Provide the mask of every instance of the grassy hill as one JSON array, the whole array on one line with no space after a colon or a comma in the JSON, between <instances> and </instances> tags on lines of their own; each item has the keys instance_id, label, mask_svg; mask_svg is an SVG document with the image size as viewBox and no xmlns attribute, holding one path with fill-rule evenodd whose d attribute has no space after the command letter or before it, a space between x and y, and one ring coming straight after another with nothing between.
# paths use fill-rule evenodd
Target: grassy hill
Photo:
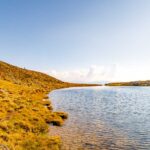
<instances>
[{"instance_id":1,"label":"grassy hill","mask_svg":"<svg viewBox=\"0 0 150 150\"><path fill-rule=\"evenodd\" d=\"M12 150L56 150L60 149L61 141L59 137L51 137L48 135L49 127L49 123L56 125L62 125L64 121L67 117L67 114L63 112L53 112L51 103L48 99L47 95L51 90L65 87L78 86L92 86L87 84L74 84L63 82L45 74L38 72L20 68L6 63L1 61L0 62L0 121L0 149L5 148Z\"/></svg>"},{"instance_id":2,"label":"grassy hill","mask_svg":"<svg viewBox=\"0 0 150 150\"><path fill-rule=\"evenodd\" d=\"M150 80L145 80L147 81L139 81L125 82L117 82L105 84L108 86L150 86Z\"/></svg>"},{"instance_id":3,"label":"grassy hill","mask_svg":"<svg viewBox=\"0 0 150 150\"><path fill-rule=\"evenodd\" d=\"M8 81L14 84L26 86L30 87L34 87L49 91L54 89L66 87L75 86L97 86L97 84L81 84L69 83L61 81L53 77L43 73L35 71L25 69L14 66L4 62L0 61L0 80L3 80Z\"/></svg>"},{"instance_id":4,"label":"grassy hill","mask_svg":"<svg viewBox=\"0 0 150 150\"><path fill-rule=\"evenodd\" d=\"M11 82L11 83L20 85L31 86L29 87L34 86L40 88L46 89L51 87L53 88L58 86L61 85L61 86L64 85L68 84L48 75L38 72L25 69L20 68L6 63L1 61L0 62L0 79Z\"/></svg>"}]
</instances>

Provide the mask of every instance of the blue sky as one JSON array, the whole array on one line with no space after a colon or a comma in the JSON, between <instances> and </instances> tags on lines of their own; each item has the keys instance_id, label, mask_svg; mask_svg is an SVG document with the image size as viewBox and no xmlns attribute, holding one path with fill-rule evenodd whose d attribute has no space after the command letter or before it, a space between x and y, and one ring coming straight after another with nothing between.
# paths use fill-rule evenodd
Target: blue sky
<instances>
[{"instance_id":1,"label":"blue sky","mask_svg":"<svg viewBox=\"0 0 150 150\"><path fill-rule=\"evenodd\" d=\"M70 81L86 82L89 81L94 82L102 80L114 81L119 80L134 80L147 79L150 75L150 58L150 1L148 0L0 0L0 60L2 60L19 66L46 72L63 80Z\"/></svg>"}]
</instances>

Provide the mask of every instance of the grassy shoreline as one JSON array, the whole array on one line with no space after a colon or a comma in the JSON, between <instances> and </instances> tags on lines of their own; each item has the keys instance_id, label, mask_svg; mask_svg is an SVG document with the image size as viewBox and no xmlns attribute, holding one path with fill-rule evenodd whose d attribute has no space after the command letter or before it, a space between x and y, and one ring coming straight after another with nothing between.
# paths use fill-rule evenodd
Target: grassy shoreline
<instances>
[{"instance_id":1,"label":"grassy shoreline","mask_svg":"<svg viewBox=\"0 0 150 150\"><path fill-rule=\"evenodd\" d=\"M75 84L63 82L54 78L39 72L24 69L17 67L11 65L0 61L0 105L1 103L0 111L0 149L2 149L1 147L4 146L8 147L8 149L13 150L59 150L61 146L61 141L60 137L56 136L53 137L48 135L49 127L49 123L61 126L67 117L67 113L61 112L53 112L53 109L51 103L48 98L47 94L54 90L62 88L82 86L96 86L89 84Z\"/></svg>"},{"instance_id":2,"label":"grassy shoreline","mask_svg":"<svg viewBox=\"0 0 150 150\"><path fill-rule=\"evenodd\" d=\"M146 80L144 81L138 81L124 82L118 82L108 83L104 85L106 86L150 86L150 80Z\"/></svg>"}]
</instances>

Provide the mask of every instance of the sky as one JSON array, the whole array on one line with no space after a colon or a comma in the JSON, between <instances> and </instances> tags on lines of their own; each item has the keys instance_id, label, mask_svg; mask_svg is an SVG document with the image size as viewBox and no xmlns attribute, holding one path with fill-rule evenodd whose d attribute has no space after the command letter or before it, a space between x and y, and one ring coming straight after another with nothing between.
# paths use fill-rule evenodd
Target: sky
<instances>
[{"instance_id":1,"label":"sky","mask_svg":"<svg viewBox=\"0 0 150 150\"><path fill-rule=\"evenodd\" d=\"M121 81L145 80L150 79L150 0L0 0L0 60L22 67L47 73L62 80L72 82L91 82L93 83L106 81L110 82Z\"/></svg>"}]
</instances>

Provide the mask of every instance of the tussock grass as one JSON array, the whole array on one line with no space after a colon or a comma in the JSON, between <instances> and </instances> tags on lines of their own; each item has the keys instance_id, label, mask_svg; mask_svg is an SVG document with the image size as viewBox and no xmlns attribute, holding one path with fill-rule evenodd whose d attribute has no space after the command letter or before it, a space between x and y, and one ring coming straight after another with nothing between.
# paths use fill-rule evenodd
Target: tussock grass
<instances>
[{"instance_id":1,"label":"tussock grass","mask_svg":"<svg viewBox=\"0 0 150 150\"><path fill-rule=\"evenodd\" d=\"M56 150L60 149L61 141L59 137L51 137L48 135L49 127L49 123L60 126L63 125L64 121L68 116L68 114L63 112L53 112L51 103L48 99L47 94L52 90L65 87L78 86L92 86L85 84L74 84L63 82L52 77L39 72L24 69L10 65L1 61L0 62L0 121L0 142L1 146L5 146L12 150Z\"/></svg>"}]
</instances>

